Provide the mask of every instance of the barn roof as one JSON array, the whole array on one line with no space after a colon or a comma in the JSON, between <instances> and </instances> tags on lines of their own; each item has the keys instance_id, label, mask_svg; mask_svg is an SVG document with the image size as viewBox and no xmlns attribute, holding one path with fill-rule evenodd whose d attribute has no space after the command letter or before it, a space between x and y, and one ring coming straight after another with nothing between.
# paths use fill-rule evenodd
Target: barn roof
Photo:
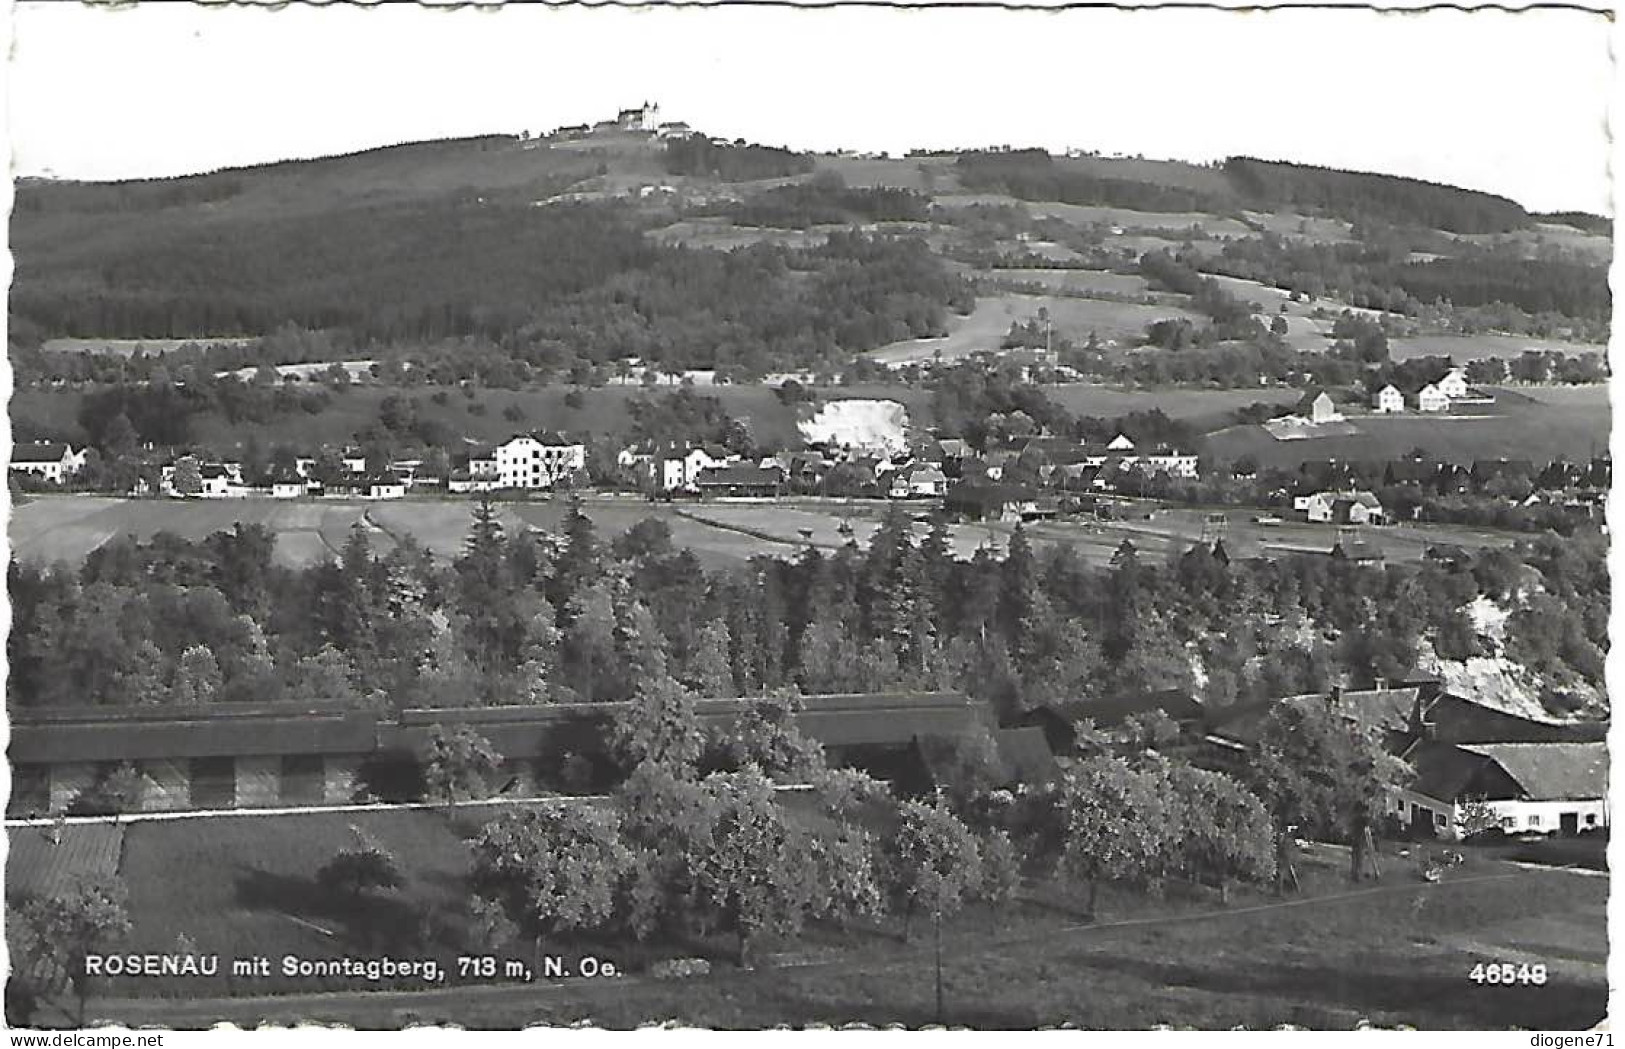
<instances>
[{"instance_id":1,"label":"barn roof","mask_svg":"<svg viewBox=\"0 0 1625 1049\"><path fill-rule=\"evenodd\" d=\"M1493 761L1511 777L1531 800L1571 800L1604 798L1607 792L1609 760L1605 743L1600 742L1586 743L1523 743L1461 744L1460 750Z\"/></svg>"},{"instance_id":2,"label":"barn roof","mask_svg":"<svg viewBox=\"0 0 1625 1049\"><path fill-rule=\"evenodd\" d=\"M425 742L433 725L466 725L486 736L500 753L512 759L601 750L607 722L627 704L610 703L464 708L416 708L394 713L329 705L292 703L259 705L212 704L204 707L171 705L133 708L85 707L20 710L13 715L10 756L15 763L55 763L319 754L369 755L384 752L415 751ZM800 696L796 723L808 735L826 746L905 745L923 733L958 733L985 721L986 706L956 691ZM697 712L704 723L724 722L748 710L755 699L700 699Z\"/></svg>"}]
</instances>

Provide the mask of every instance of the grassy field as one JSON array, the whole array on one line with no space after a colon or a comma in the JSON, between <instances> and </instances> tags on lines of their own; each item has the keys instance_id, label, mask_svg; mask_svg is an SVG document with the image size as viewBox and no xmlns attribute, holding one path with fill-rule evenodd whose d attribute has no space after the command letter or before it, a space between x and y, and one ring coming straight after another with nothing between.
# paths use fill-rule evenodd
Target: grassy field
<instances>
[{"instance_id":1,"label":"grassy field","mask_svg":"<svg viewBox=\"0 0 1625 1049\"><path fill-rule=\"evenodd\" d=\"M466 916L464 883L470 858L462 837L475 826L434 811L403 811L216 818L137 823L128 828L121 874L130 891L131 943L150 951L172 950L178 936L184 933L201 952L233 957L298 955L312 958L342 955L414 957L441 940L436 925L455 926ZM361 827L401 861L409 877L400 891L355 903L335 898L316 885L315 872L338 851L358 841L352 825ZM197 995L311 991L355 986L342 979L255 978L234 980L224 972L217 978L171 978L160 987L114 988L113 993Z\"/></svg>"},{"instance_id":2,"label":"grassy field","mask_svg":"<svg viewBox=\"0 0 1625 1049\"><path fill-rule=\"evenodd\" d=\"M943 970L948 1022L986 1029L1022 1029L1065 1023L1091 1028L1278 1026L1349 1029L1362 1022L1434 1029L1580 1029L1595 1023L1606 1011L1606 879L1515 867L1478 857L1431 886L1386 845L1384 880L1356 888L1345 881L1346 851L1318 846L1300 859L1304 893L1281 899L1263 890L1239 890L1222 906L1210 891L1175 884L1160 899L1103 892L1098 925L1080 920L1076 890L1031 883L1015 906L997 915L978 907L943 923ZM584 1022L613 1029L673 1018L684 1025L731 1029L847 1023L922 1025L934 1022L931 938L922 921L910 942L893 919L840 932L819 927L770 947L755 971L740 971L718 956L710 977L658 982L633 974L619 979L450 988L410 994L384 991L306 997L215 999L202 987L171 1000L93 999L92 1014L106 1020L187 1028L219 1022L336 1022L371 1029L425 1022L492 1028ZM312 931L276 917L292 913L316 924L338 920L307 902L308 872L322 851L344 841L345 827L314 824L309 816L216 821L184 838L170 834L139 843L150 825L131 828L127 876L150 877L158 867L134 868L136 854L166 846L165 873L182 857L194 862L183 887L196 904L185 914L174 896L136 895L151 911L137 916L137 930L170 937L177 923L230 931L229 951L298 949L322 956L340 953ZM423 817L401 823L391 844L413 847L411 900L444 905L460 869L454 831ZM1466 978L1478 961L1544 963L1551 976L1545 987L1488 987ZM306 832L228 833L218 828L269 822Z\"/></svg>"},{"instance_id":3,"label":"grassy field","mask_svg":"<svg viewBox=\"0 0 1625 1049\"><path fill-rule=\"evenodd\" d=\"M950 333L942 338L910 340L893 344L865 353L866 357L882 364L896 365L940 359L952 361L980 351L996 351L1013 323L1036 320L1040 308L1048 309L1055 332L1082 343L1092 331L1102 340L1138 340L1153 321L1178 318L1195 319L1195 315L1179 307L1146 305L1051 295L1004 294L980 296L972 314L949 319Z\"/></svg>"},{"instance_id":4,"label":"grassy field","mask_svg":"<svg viewBox=\"0 0 1625 1049\"><path fill-rule=\"evenodd\" d=\"M1047 291L1068 293L1085 296L1097 294L1145 296L1153 291L1144 277L1132 274L1121 274L1097 270L1061 269L997 268L973 271L974 276L1000 281L1042 285Z\"/></svg>"},{"instance_id":5,"label":"grassy field","mask_svg":"<svg viewBox=\"0 0 1625 1049\"><path fill-rule=\"evenodd\" d=\"M362 520L371 504L344 501L218 500L119 499L90 496L56 496L40 498L13 511L8 531L14 557L29 562L77 561L113 538L128 535L146 541L159 532L170 532L195 542L240 522L263 524L276 534L275 558L281 563L300 567L328 557L341 548L355 522ZM386 534L370 531L375 552L384 553L393 544Z\"/></svg>"},{"instance_id":6,"label":"grassy field","mask_svg":"<svg viewBox=\"0 0 1625 1049\"><path fill-rule=\"evenodd\" d=\"M1304 461L1330 459L1383 460L1405 455L1419 447L1435 458L1460 463L1500 457L1547 461L1555 457L1583 459L1607 450L1612 417L1605 385L1556 389L1507 388L1495 390L1496 403L1489 406L1464 406L1461 412L1428 417L1417 414L1351 417L1356 434L1279 442L1259 426L1235 426L1207 435L1207 451L1228 462L1250 453L1263 467L1293 467Z\"/></svg>"},{"instance_id":7,"label":"grassy field","mask_svg":"<svg viewBox=\"0 0 1625 1049\"><path fill-rule=\"evenodd\" d=\"M10 827L6 833L8 850L5 868L6 893L8 897L49 896L69 888L75 876L113 875L119 869L126 829L123 825L108 824L75 824L62 827L60 840L54 844L51 838L53 828L29 826Z\"/></svg>"},{"instance_id":8,"label":"grassy field","mask_svg":"<svg viewBox=\"0 0 1625 1049\"><path fill-rule=\"evenodd\" d=\"M264 525L275 533L274 559L280 564L301 568L338 554L355 523L364 523L374 554L380 557L409 535L440 559L449 560L461 554L470 527L472 499L450 498L368 503L343 501L205 500L193 501L55 496L39 498L13 510L9 531L13 556L26 563L77 562L114 537L130 535L144 541L163 530L195 541L240 522ZM665 519L678 546L689 548L708 566L734 564L760 554L793 554L796 537L780 542L710 525L681 515L673 506L631 497L588 500L584 508L605 540L612 540L646 517ZM567 509L562 501L503 504L500 518L510 532L533 526L558 531Z\"/></svg>"}]
</instances>

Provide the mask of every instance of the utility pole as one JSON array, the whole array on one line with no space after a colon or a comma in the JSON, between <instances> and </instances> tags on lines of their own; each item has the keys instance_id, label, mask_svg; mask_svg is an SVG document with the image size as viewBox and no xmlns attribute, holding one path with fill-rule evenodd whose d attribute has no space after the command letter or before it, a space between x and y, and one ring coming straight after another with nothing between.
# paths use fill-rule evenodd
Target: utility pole
<instances>
[{"instance_id":1,"label":"utility pole","mask_svg":"<svg viewBox=\"0 0 1625 1049\"><path fill-rule=\"evenodd\" d=\"M944 992L942 966L941 933L941 905L940 888L936 907L934 911L935 971L936 1017L936 1023L942 1026L945 1022Z\"/></svg>"}]
</instances>

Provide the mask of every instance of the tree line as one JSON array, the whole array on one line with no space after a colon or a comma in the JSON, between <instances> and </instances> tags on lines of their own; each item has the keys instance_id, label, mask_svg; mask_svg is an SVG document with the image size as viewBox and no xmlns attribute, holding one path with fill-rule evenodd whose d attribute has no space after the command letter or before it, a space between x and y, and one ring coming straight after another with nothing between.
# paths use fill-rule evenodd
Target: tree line
<instances>
[{"instance_id":1,"label":"tree line","mask_svg":"<svg viewBox=\"0 0 1625 1049\"><path fill-rule=\"evenodd\" d=\"M1040 704L1164 688L1192 690L1217 707L1245 696L1294 694L1412 673L1427 646L1457 658L1485 650L1466 608L1480 594L1509 611L1505 651L1540 668L1548 695L1600 687L1608 592L1600 543L1540 537L1510 550L1486 549L1459 563L1365 567L1318 555L1241 561L1200 543L1162 563L1124 544L1107 568L1090 567L1069 544L1035 545L1018 529L1002 558L984 547L968 560L955 557L949 523L919 526L894 507L865 548L809 549L793 560L758 559L737 568L707 569L654 517L608 540L579 507L568 514L560 535L508 531L496 506L478 504L464 554L446 566L407 537L378 552L362 526L352 531L335 559L301 568L276 563L274 537L262 526L242 524L196 543L162 533L147 541L112 539L76 567L11 565L10 699L15 706L300 699L422 707L628 699L654 665L700 695L751 695L787 686L827 693L963 686L1010 719ZM1519 581L1540 577L1539 597Z\"/></svg>"}]
</instances>

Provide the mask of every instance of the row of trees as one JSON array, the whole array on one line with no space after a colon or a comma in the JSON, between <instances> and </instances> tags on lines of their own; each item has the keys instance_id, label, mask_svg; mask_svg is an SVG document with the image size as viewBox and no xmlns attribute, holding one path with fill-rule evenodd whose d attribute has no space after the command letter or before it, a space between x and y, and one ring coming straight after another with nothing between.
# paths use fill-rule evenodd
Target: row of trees
<instances>
[{"instance_id":1,"label":"row of trees","mask_svg":"<svg viewBox=\"0 0 1625 1049\"><path fill-rule=\"evenodd\" d=\"M1464 608L1481 593L1515 610L1537 590L1507 585L1505 572L1534 570L1566 603L1541 621L1519 613L1508 624L1509 651L1527 634L1561 624L1565 640L1542 641L1533 659L1553 672L1546 682L1601 685L1599 653L1606 644L1605 543L1540 538L1510 550L1483 550L1455 567L1434 563L1368 569L1321 556L1229 561L1204 545L1155 563L1125 545L1109 567L1091 567L1066 543L1036 547L1017 529L1002 556L986 547L967 560L955 557L948 523L918 526L895 507L866 544L708 570L654 517L608 540L579 506L567 514L560 534L508 530L509 517L488 505L478 506L464 553L446 566L404 535L383 551L365 527L352 531L334 560L296 569L274 561L275 537L248 524L195 543L162 533L149 541L110 540L76 568L11 566L10 698L13 705L137 704L181 696L216 702L280 697L425 706L627 699L656 663L685 685L711 696L755 694L794 683L808 693L965 686L1009 714L1054 699L1161 688L1195 689L1216 706L1242 695L1283 695L1410 673L1425 642L1458 651L1477 634Z\"/></svg>"}]
</instances>

